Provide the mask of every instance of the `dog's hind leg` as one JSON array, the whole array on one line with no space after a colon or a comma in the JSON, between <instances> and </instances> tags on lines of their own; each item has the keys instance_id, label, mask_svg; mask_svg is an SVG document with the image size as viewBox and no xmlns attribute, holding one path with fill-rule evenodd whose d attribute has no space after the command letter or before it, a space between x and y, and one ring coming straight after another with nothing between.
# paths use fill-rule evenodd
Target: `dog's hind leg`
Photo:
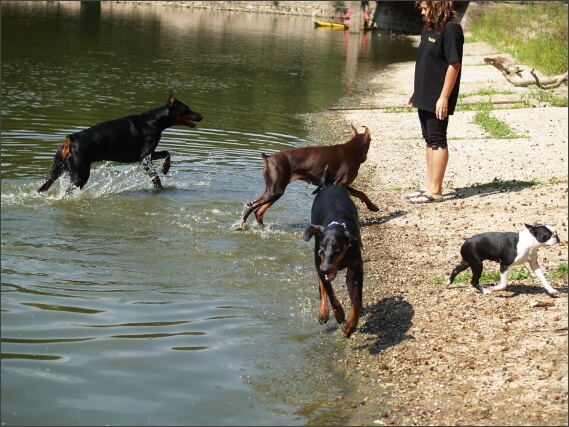
<instances>
[{"instance_id":1,"label":"dog's hind leg","mask_svg":"<svg viewBox=\"0 0 569 427\"><path fill-rule=\"evenodd\" d=\"M291 174L289 165L283 166L284 158L278 155L267 156L265 153L260 153L264 163L263 174L266 186L263 194L258 198L253 201L247 203L247 207L243 215L242 224L244 224L250 213L255 212L255 216L259 224L263 226L263 218L265 211L280 198L284 193L286 187L291 180Z\"/></svg>"},{"instance_id":2,"label":"dog's hind leg","mask_svg":"<svg viewBox=\"0 0 569 427\"><path fill-rule=\"evenodd\" d=\"M260 225L264 225L263 219L265 212L281 197L279 196L274 200L266 203L261 206L255 210L254 211L255 216L257 221Z\"/></svg>"},{"instance_id":3,"label":"dog's hind leg","mask_svg":"<svg viewBox=\"0 0 569 427\"><path fill-rule=\"evenodd\" d=\"M246 208L243 214L242 220L242 224L244 224L250 214L254 212L257 221L260 225L264 225L263 220L264 213L283 195L271 196L267 197L264 193L261 197L253 201L247 203Z\"/></svg>"},{"instance_id":4,"label":"dog's hind leg","mask_svg":"<svg viewBox=\"0 0 569 427\"><path fill-rule=\"evenodd\" d=\"M69 153L69 137L67 137L65 141L55 154L52 164L48 173L46 182L37 190L39 193L47 191L51 186L61 175L66 169L66 159Z\"/></svg>"},{"instance_id":5,"label":"dog's hind leg","mask_svg":"<svg viewBox=\"0 0 569 427\"><path fill-rule=\"evenodd\" d=\"M349 186L346 188L352 196L357 198L363 202L369 210L375 212L379 211L379 209L368 197L364 192L355 189Z\"/></svg>"},{"instance_id":6,"label":"dog's hind leg","mask_svg":"<svg viewBox=\"0 0 569 427\"><path fill-rule=\"evenodd\" d=\"M447 287L448 286L453 283L453 282L457 275L464 271L470 267L470 265L466 260L462 259L460 264L455 267L446 283Z\"/></svg>"},{"instance_id":7,"label":"dog's hind leg","mask_svg":"<svg viewBox=\"0 0 569 427\"><path fill-rule=\"evenodd\" d=\"M478 290L482 293L486 295L490 294L491 291L480 286L479 281L481 277L483 269L483 264L482 260L475 260L470 262L470 266L472 271L472 277L471 284Z\"/></svg>"},{"instance_id":8,"label":"dog's hind leg","mask_svg":"<svg viewBox=\"0 0 569 427\"><path fill-rule=\"evenodd\" d=\"M87 182L90 176L90 163L82 164L77 164L74 160L73 156L70 156L67 161L67 167L70 173L70 177L71 183L65 193L70 194L76 189L82 189Z\"/></svg>"}]
</instances>

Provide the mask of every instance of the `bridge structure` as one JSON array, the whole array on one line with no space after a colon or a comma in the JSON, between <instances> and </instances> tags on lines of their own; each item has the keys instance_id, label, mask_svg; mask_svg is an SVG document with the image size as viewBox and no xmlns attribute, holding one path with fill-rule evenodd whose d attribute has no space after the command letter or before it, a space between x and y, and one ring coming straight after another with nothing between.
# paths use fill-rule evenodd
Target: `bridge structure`
<instances>
[{"instance_id":1,"label":"bridge structure","mask_svg":"<svg viewBox=\"0 0 569 427\"><path fill-rule=\"evenodd\" d=\"M377 1L373 2L349 1L349 8L351 9L350 32L361 32L364 28L364 6L366 3L373 7L371 3L375 3L375 10L374 10L370 28L379 30L383 32L398 35L420 35L424 23L420 11L416 7L414 1ZM470 1L455 1L454 6L458 13L461 21L468 8Z\"/></svg>"}]
</instances>

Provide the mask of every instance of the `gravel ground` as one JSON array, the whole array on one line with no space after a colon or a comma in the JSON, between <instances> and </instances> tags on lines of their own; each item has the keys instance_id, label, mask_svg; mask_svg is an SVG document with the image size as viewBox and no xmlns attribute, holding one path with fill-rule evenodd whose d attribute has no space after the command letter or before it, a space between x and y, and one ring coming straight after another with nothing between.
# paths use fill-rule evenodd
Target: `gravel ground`
<instances>
[{"instance_id":1,"label":"gravel ground","mask_svg":"<svg viewBox=\"0 0 569 427\"><path fill-rule=\"evenodd\" d=\"M412 206L403 195L421 186L425 172L424 147L416 112L391 112L384 108L360 109L364 107L404 107L412 90L414 62L396 64L370 80L367 94L344 102L359 109L324 112L307 118L316 143L340 143L350 139L350 124L369 127L372 133L371 150L353 186L364 191L381 209L375 214L357 200L362 225L365 263L363 314L357 330L345 344L345 353L340 362L345 366L345 375L354 381L357 391L348 396L338 396L353 413L353 425L568 425L568 310L567 279L549 279L559 293L559 298L550 298L535 276L517 280L510 278L507 290L484 297L468 283L443 284L460 257L459 249L465 238L483 231L521 231L526 223L546 223L556 226L562 244L540 249L537 257L546 276L561 262L567 262L568 220L568 110L534 101L535 108L511 108L512 104L497 104L490 114L509 125L521 138L493 140L473 121L474 113L461 108L450 118L449 133L450 158L445 181L445 202ZM479 101L484 89L512 92L491 97L492 102L535 98L536 87L514 88L495 67L485 64L484 57L499 55L485 43L466 43L460 94L467 95L462 102ZM485 271L498 271L498 264L485 262ZM349 308L345 290L337 294ZM566 84L555 92L567 97ZM545 307L533 307L539 301ZM342 287L341 279L334 286ZM489 186L494 181L502 185Z\"/></svg>"}]
</instances>

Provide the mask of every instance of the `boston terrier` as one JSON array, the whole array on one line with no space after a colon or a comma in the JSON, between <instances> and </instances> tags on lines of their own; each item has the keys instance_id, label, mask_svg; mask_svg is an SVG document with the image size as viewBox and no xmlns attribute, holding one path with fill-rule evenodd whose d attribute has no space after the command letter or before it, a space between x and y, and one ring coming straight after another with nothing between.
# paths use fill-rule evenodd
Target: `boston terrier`
<instances>
[{"instance_id":1,"label":"boston terrier","mask_svg":"<svg viewBox=\"0 0 569 427\"><path fill-rule=\"evenodd\" d=\"M531 225L525 224L525 228L518 233L514 232L488 232L475 235L467 239L461 247L460 252L462 259L459 265L454 268L446 284L450 285L458 274L470 267L472 271L472 279L471 284L482 293L487 295L494 291L506 290L508 273L510 267L528 262L534 273L539 279L550 295L557 295L558 291L551 287L541 270L537 260L537 249L543 246L551 246L561 242L553 226L539 224ZM488 289L481 287L479 282L483 269L483 260L490 260L500 263L500 284Z\"/></svg>"}]
</instances>

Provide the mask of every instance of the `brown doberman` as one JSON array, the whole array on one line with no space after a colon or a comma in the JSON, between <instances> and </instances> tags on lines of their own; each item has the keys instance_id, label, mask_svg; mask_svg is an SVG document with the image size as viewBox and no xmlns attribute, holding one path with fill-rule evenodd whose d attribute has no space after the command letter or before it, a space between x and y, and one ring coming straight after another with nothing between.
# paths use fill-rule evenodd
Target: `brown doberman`
<instances>
[{"instance_id":1,"label":"brown doberman","mask_svg":"<svg viewBox=\"0 0 569 427\"><path fill-rule=\"evenodd\" d=\"M124 163L141 162L156 188L162 188L160 179L151 162L157 159L164 159L163 174L167 173L170 167L170 153L166 151L155 151L164 130L172 126L181 125L195 127L195 123L203 119L202 115L193 111L185 104L177 100L171 90L166 105L141 113L97 124L87 129L67 135L66 140L56 153L45 183L37 191L45 193L64 171L69 171L71 179L71 184L68 193L76 187L82 189L89 179L91 163L99 161L114 161Z\"/></svg>"},{"instance_id":2,"label":"brown doberman","mask_svg":"<svg viewBox=\"0 0 569 427\"><path fill-rule=\"evenodd\" d=\"M368 128L364 126L365 131L359 134L352 124L352 137L347 143L323 146L302 147L283 150L270 155L261 153L264 163L263 173L266 185L264 193L257 199L247 203L242 218L242 227L249 216L253 211L259 224L263 225L263 217L266 211L283 195L287 185L292 181L300 179L314 185L318 184L325 171L325 167L329 166L327 178L330 183L346 188L350 194L364 202L369 210L376 212L380 209L368 199L366 194L351 187L351 185L357 176L361 164L366 161L371 139L371 134Z\"/></svg>"}]
</instances>

